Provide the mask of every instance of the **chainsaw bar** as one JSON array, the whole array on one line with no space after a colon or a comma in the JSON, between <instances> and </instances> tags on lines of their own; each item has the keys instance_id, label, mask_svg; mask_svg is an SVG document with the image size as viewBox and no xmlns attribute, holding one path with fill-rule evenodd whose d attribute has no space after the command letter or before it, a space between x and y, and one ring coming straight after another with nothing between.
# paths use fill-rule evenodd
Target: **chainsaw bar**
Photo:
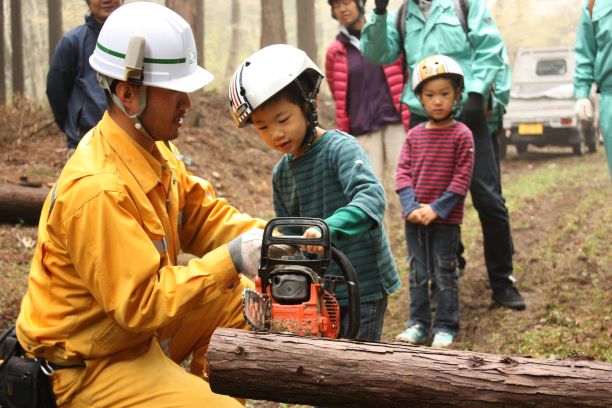
<instances>
[{"instance_id":1,"label":"chainsaw bar","mask_svg":"<svg viewBox=\"0 0 612 408\"><path fill-rule=\"evenodd\" d=\"M269 331L270 327L271 311L271 303L269 298L252 289L246 288L243 292L242 298L243 304L243 315L246 322L256 331Z\"/></svg>"}]
</instances>

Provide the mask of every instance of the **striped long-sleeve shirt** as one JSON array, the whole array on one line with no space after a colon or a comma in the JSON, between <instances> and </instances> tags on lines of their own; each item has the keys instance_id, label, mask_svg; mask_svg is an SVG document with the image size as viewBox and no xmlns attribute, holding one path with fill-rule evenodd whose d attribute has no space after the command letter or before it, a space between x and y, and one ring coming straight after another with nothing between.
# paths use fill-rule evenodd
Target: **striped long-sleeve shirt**
<instances>
[{"instance_id":1,"label":"striped long-sleeve shirt","mask_svg":"<svg viewBox=\"0 0 612 408\"><path fill-rule=\"evenodd\" d=\"M398 164L396 176L396 189L398 193L407 188L414 189L416 201L421 204L433 204L446 192L452 193L461 197L448 216L444 219L439 218L434 222L449 224L460 224L462 220L464 199L470 185L474 159L474 148L472 134L468 127L462 123L457 122L449 126L441 128L426 128L425 123L419 125L410 130L402 147Z\"/></svg>"},{"instance_id":2,"label":"striped long-sleeve shirt","mask_svg":"<svg viewBox=\"0 0 612 408\"><path fill-rule=\"evenodd\" d=\"M326 219L342 208L351 207L359 209L371 219L373 227L364 233L333 242L349 259L358 275L361 303L370 302L382 299L383 293L390 294L396 291L401 285L382 222L385 209L385 196L383 188L374 175L367 157L355 138L345 133L337 131L328 131L309 148L304 155L297 158L286 154L274 168L273 174L274 204L276 215L280 217L300 216ZM341 305L347 305L347 297L345 285L339 285L335 293ZM337 265L332 265L329 270L329 275L340 275Z\"/></svg>"}]
</instances>

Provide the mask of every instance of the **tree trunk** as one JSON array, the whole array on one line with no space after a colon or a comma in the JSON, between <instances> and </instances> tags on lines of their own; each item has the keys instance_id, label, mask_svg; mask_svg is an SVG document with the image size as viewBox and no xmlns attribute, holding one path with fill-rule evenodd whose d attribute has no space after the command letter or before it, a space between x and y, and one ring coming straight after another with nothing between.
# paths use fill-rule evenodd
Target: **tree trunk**
<instances>
[{"instance_id":1,"label":"tree trunk","mask_svg":"<svg viewBox=\"0 0 612 408\"><path fill-rule=\"evenodd\" d=\"M314 0L296 0L297 20L297 40L298 48L306 52L311 59L316 63L318 62L318 53L316 40L315 21L315 9Z\"/></svg>"},{"instance_id":2,"label":"tree trunk","mask_svg":"<svg viewBox=\"0 0 612 408\"><path fill-rule=\"evenodd\" d=\"M532 406L557 408L575 406L612 407L612 365L583 359L565 360L541 360L414 346L396 343L372 343L314 338L277 334L260 334L232 329L217 329L212 336L208 352L208 371L211 387L214 392L243 398L268 400L289 403L355 407L452 407L517 407Z\"/></svg>"},{"instance_id":3,"label":"tree trunk","mask_svg":"<svg viewBox=\"0 0 612 408\"><path fill-rule=\"evenodd\" d=\"M23 49L23 42L22 11L21 0L10 0L11 10L11 33L12 55L12 82L13 98L19 94L23 95L25 90L24 80Z\"/></svg>"},{"instance_id":4,"label":"tree trunk","mask_svg":"<svg viewBox=\"0 0 612 408\"><path fill-rule=\"evenodd\" d=\"M282 0L261 0L261 37L260 46L263 47L273 44L286 43L286 33L284 21L284 17L283 4Z\"/></svg>"},{"instance_id":5,"label":"tree trunk","mask_svg":"<svg viewBox=\"0 0 612 408\"><path fill-rule=\"evenodd\" d=\"M205 0L196 0L195 23L195 30L194 34L197 50L197 61L199 66L203 67L205 59L205 25L204 21L205 15Z\"/></svg>"},{"instance_id":6,"label":"tree trunk","mask_svg":"<svg viewBox=\"0 0 612 408\"><path fill-rule=\"evenodd\" d=\"M4 0L0 0L0 106L4 106L6 103L6 81L5 58L5 41L4 28L5 24L4 5Z\"/></svg>"},{"instance_id":7,"label":"tree trunk","mask_svg":"<svg viewBox=\"0 0 612 408\"><path fill-rule=\"evenodd\" d=\"M226 77L230 77L233 73L236 68L238 53L239 55L240 35L240 7L239 0L231 0L231 40L229 50L228 58L226 68Z\"/></svg>"},{"instance_id":8,"label":"tree trunk","mask_svg":"<svg viewBox=\"0 0 612 408\"><path fill-rule=\"evenodd\" d=\"M28 224L34 224L38 223L42 207L45 199L49 192L49 188L44 186L40 187L28 187L10 184L0 184L0 222L5 223L18 223L23 221Z\"/></svg>"},{"instance_id":9,"label":"tree trunk","mask_svg":"<svg viewBox=\"0 0 612 408\"><path fill-rule=\"evenodd\" d=\"M62 25L62 0L47 0L48 12L48 36L49 58L49 64L51 63L54 53L56 47L63 34Z\"/></svg>"}]
</instances>

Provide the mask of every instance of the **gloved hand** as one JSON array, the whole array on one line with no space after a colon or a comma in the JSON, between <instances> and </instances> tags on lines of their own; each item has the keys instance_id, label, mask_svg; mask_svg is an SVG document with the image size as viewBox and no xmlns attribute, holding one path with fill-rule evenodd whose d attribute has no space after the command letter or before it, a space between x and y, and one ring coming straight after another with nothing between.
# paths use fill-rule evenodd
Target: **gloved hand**
<instances>
[{"instance_id":1,"label":"gloved hand","mask_svg":"<svg viewBox=\"0 0 612 408\"><path fill-rule=\"evenodd\" d=\"M228 248L232 261L238 272L252 278L257 277L261 254L261 248L263 237L263 229L258 228L254 228L238 236L228 243ZM293 256L301 254L299 249L289 245L271 245L269 249L268 255L273 258L280 258L288 255Z\"/></svg>"},{"instance_id":2,"label":"gloved hand","mask_svg":"<svg viewBox=\"0 0 612 408\"><path fill-rule=\"evenodd\" d=\"M463 107L462 114L462 121L469 127L477 122L479 118L483 116L484 112L483 95L475 92L469 92L467 100Z\"/></svg>"},{"instance_id":3,"label":"gloved hand","mask_svg":"<svg viewBox=\"0 0 612 408\"><path fill-rule=\"evenodd\" d=\"M375 10L374 10L376 14L381 15L386 13L386 9L388 5L389 1L390 0L375 0Z\"/></svg>"},{"instance_id":4,"label":"gloved hand","mask_svg":"<svg viewBox=\"0 0 612 408\"><path fill-rule=\"evenodd\" d=\"M588 98L581 98L576 101L574 109L578 120L583 121L587 121L593 119L593 106L591 102Z\"/></svg>"}]
</instances>

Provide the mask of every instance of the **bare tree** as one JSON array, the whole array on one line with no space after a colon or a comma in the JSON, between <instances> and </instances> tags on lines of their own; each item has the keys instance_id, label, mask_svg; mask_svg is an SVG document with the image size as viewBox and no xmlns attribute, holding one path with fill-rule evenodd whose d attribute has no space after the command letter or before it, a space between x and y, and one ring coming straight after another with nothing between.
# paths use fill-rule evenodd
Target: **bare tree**
<instances>
[{"instance_id":1,"label":"bare tree","mask_svg":"<svg viewBox=\"0 0 612 408\"><path fill-rule=\"evenodd\" d=\"M282 0L261 0L261 25L261 39L260 43L261 47L278 43L286 43L286 33L284 21L284 17L283 4Z\"/></svg>"},{"instance_id":2,"label":"bare tree","mask_svg":"<svg viewBox=\"0 0 612 408\"><path fill-rule=\"evenodd\" d=\"M297 43L299 48L306 52L311 59L316 62L318 58L315 28L315 7L314 0L296 0L297 20Z\"/></svg>"},{"instance_id":3,"label":"bare tree","mask_svg":"<svg viewBox=\"0 0 612 408\"><path fill-rule=\"evenodd\" d=\"M5 63L5 59L4 54L5 50L4 43L5 45L4 26L5 19L4 12L4 0L0 0L0 105L6 105L6 86Z\"/></svg>"},{"instance_id":4,"label":"bare tree","mask_svg":"<svg viewBox=\"0 0 612 408\"><path fill-rule=\"evenodd\" d=\"M238 52L240 41L240 5L238 0L232 0L231 5L231 25L232 29L231 34L231 40L228 57L226 69L226 76L229 77L233 72L235 68L236 62L238 56Z\"/></svg>"},{"instance_id":5,"label":"bare tree","mask_svg":"<svg viewBox=\"0 0 612 408\"><path fill-rule=\"evenodd\" d=\"M23 34L22 17L21 0L10 0L11 12L11 33L12 55L12 85L13 95L19 94L23 95L25 90L24 79L23 48Z\"/></svg>"},{"instance_id":6,"label":"bare tree","mask_svg":"<svg viewBox=\"0 0 612 408\"><path fill-rule=\"evenodd\" d=\"M196 49L198 57L198 64L202 65L204 57L203 41L204 37L204 24L203 20L204 14L204 0L166 0L166 5L184 18L191 27L196 44Z\"/></svg>"},{"instance_id":7,"label":"bare tree","mask_svg":"<svg viewBox=\"0 0 612 408\"><path fill-rule=\"evenodd\" d=\"M48 33L49 55L49 63L50 63L54 54L55 48L60 39L63 33L62 26L62 0L47 0L48 12Z\"/></svg>"},{"instance_id":8,"label":"bare tree","mask_svg":"<svg viewBox=\"0 0 612 408\"><path fill-rule=\"evenodd\" d=\"M196 0L195 9L196 7L195 18L195 31L194 33L196 44L198 59L198 65L204 66L204 55L205 49L204 45L205 31L205 25L204 21L205 13L205 0Z\"/></svg>"}]
</instances>

